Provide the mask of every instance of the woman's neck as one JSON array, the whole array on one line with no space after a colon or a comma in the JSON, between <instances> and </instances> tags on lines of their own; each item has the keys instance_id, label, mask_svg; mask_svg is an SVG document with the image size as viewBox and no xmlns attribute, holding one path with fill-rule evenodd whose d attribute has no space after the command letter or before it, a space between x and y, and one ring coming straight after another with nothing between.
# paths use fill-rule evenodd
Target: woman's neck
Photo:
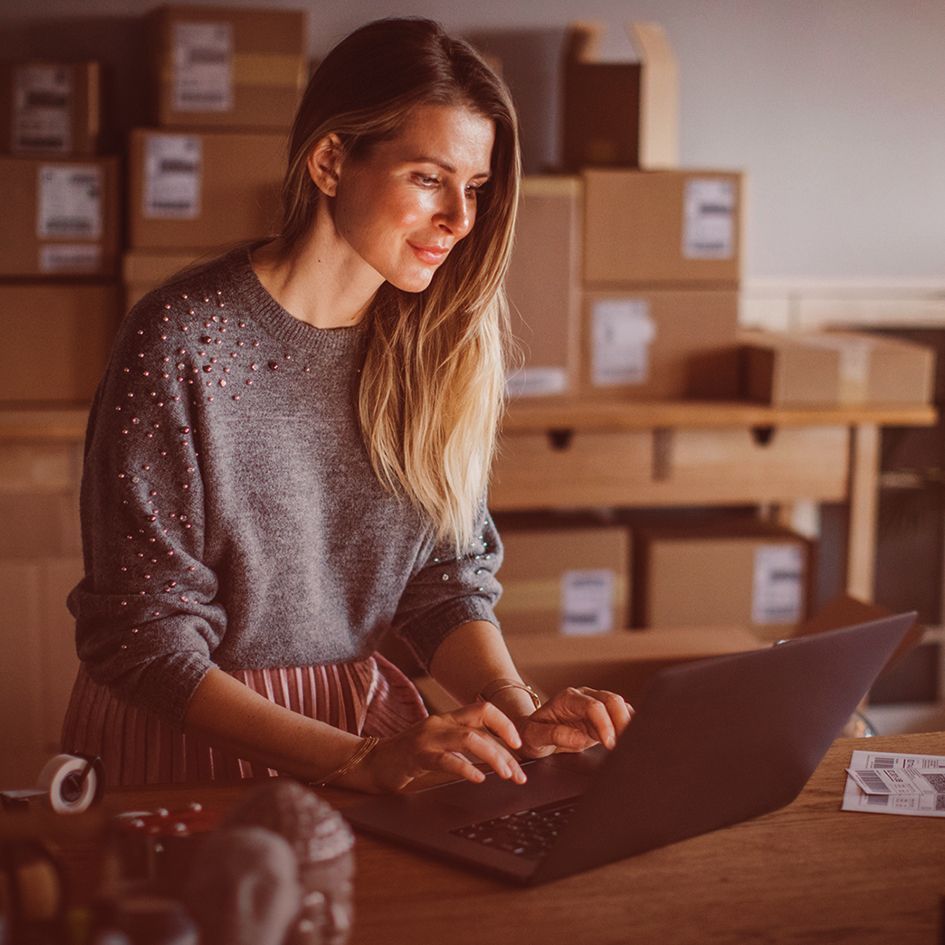
<instances>
[{"instance_id":1,"label":"woman's neck","mask_svg":"<svg viewBox=\"0 0 945 945\"><path fill-rule=\"evenodd\" d=\"M383 282L382 277L364 262L337 233L332 222L319 213L310 234L288 253L278 238L260 246L252 252L251 260L253 268L262 285L282 307L294 317L321 329L348 327L359 323L365 316L377 290Z\"/></svg>"}]
</instances>

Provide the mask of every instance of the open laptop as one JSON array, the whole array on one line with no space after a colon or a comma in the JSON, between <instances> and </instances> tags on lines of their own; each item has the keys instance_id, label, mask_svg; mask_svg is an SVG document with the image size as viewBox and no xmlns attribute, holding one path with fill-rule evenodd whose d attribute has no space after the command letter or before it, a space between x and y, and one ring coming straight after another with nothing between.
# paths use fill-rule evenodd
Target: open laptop
<instances>
[{"instance_id":1,"label":"open laptop","mask_svg":"<svg viewBox=\"0 0 945 945\"><path fill-rule=\"evenodd\" d=\"M794 800L916 618L913 612L784 642L770 648L708 659L663 669L653 678L634 717L611 752L599 746L578 754L560 753L525 764L528 782L521 786L491 775L481 785L459 780L409 794L374 797L344 810L345 816L358 828L453 860L512 882L538 885L772 811Z\"/></svg>"}]
</instances>

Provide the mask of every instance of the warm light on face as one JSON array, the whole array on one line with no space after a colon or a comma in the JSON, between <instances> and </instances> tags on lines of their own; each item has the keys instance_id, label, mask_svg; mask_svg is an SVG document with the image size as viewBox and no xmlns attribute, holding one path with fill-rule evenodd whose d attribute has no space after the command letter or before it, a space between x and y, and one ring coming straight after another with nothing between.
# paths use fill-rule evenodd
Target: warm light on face
<instances>
[{"instance_id":1,"label":"warm light on face","mask_svg":"<svg viewBox=\"0 0 945 945\"><path fill-rule=\"evenodd\" d=\"M385 280L407 292L423 291L457 242L469 234L475 222L478 192L488 181L495 134L493 121L465 107L432 105L415 108L397 136L375 145L364 159L346 159L341 168L334 206L334 221L337 232L366 264Z\"/></svg>"}]
</instances>

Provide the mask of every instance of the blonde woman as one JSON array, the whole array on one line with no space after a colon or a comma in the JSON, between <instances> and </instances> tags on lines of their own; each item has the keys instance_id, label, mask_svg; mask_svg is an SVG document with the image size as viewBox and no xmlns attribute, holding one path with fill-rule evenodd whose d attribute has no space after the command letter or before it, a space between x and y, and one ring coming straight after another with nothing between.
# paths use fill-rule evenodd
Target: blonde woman
<instances>
[{"instance_id":1,"label":"blonde woman","mask_svg":"<svg viewBox=\"0 0 945 945\"><path fill-rule=\"evenodd\" d=\"M520 173L515 113L506 88L470 47L427 20L385 20L357 29L328 55L310 82L292 128L278 237L239 248L151 293L128 315L97 393L88 428L82 507L86 575L69 597L82 664L64 726L64 749L101 755L109 784L188 782L282 773L370 792L399 791L428 771L482 781L484 766L517 783L526 780L519 758L613 742L632 712L618 695L586 689L567 689L539 708L511 661L493 614L503 549L484 502L503 396L505 311L502 283L512 243ZM387 632L399 634L463 708L429 717L412 683L374 650Z\"/></svg>"}]
</instances>

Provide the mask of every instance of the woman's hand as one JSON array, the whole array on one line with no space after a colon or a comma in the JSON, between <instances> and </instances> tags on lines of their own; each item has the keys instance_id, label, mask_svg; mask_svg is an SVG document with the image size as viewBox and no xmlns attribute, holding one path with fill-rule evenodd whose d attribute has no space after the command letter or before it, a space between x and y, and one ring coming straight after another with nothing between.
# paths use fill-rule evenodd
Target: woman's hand
<instances>
[{"instance_id":1,"label":"woman's hand","mask_svg":"<svg viewBox=\"0 0 945 945\"><path fill-rule=\"evenodd\" d=\"M430 716L401 733L383 739L359 766L339 784L374 792L399 792L421 775L431 772L444 772L480 784L486 777L466 755L479 762L485 762L504 779L524 783L526 779L524 772L510 749L519 749L522 744L519 734L511 720L493 704L480 702L449 712Z\"/></svg>"},{"instance_id":2,"label":"woman's hand","mask_svg":"<svg viewBox=\"0 0 945 945\"><path fill-rule=\"evenodd\" d=\"M521 755L531 758L542 757L555 751L580 752L599 742L612 749L634 714L633 708L620 696L612 692L585 687L569 687L559 692L533 713L517 721L522 741Z\"/></svg>"}]
</instances>

